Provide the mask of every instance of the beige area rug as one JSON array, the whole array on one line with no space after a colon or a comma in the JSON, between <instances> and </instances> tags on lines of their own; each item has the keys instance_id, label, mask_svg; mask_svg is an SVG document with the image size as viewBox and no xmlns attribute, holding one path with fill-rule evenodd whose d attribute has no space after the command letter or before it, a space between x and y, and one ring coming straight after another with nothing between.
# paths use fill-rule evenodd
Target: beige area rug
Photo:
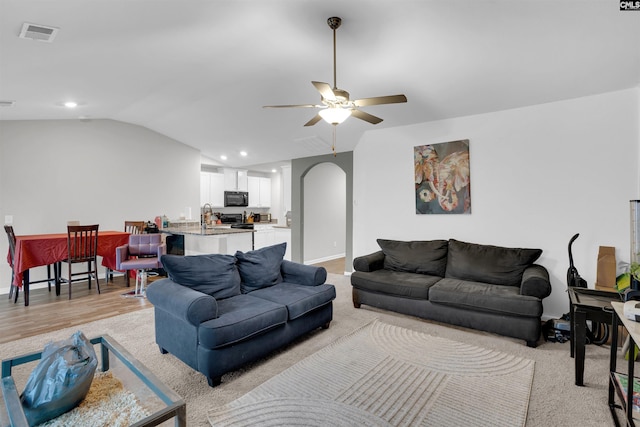
<instances>
[{"instance_id":1,"label":"beige area rug","mask_svg":"<svg viewBox=\"0 0 640 427\"><path fill-rule=\"evenodd\" d=\"M535 369L526 423L526 427L571 426L594 426L613 425L607 404L607 386L609 359L609 347L586 346L585 387L574 386L574 361L569 356L569 343L541 343L534 349L527 347L523 341L467 329L458 328L364 306L360 309L353 309L349 277L330 274L327 282L336 285L337 297L334 303L334 318L328 330L319 329L260 361L232 373L223 376L221 385L215 388L209 387L204 376L188 367L170 354L161 355L155 343L153 309L147 309L41 335L0 344L0 360L42 349L47 342L67 338L77 330L81 330L89 337L108 334L115 339L187 402L187 426L210 426L207 416L209 411L234 401L295 364L377 319L384 323L435 337L439 337L535 361ZM27 369L19 367L13 371L19 390L23 389L33 364ZM467 405L474 400L473 395L461 396L460 404ZM5 297L0 300L0 304L13 304ZM619 366L626 366L620 358ZM34 306L25 308L30 310L38 307Z\"/></svg>"},{"instance_id":2,"label":"beige area rug","mask_svg":"<svg viewBox=\"0 0 640 427\"><path fill-rule=\"evenodd\" d=\"M370 324L340 339L281 373L234 402L208 413L212 426L281 426L285 425L326 426L349 426L356 425L379 426L453 426L457 425L503 427L524 426L534 370L534 362L526 359L374 321Z\"/></svg>"}]
</instances>

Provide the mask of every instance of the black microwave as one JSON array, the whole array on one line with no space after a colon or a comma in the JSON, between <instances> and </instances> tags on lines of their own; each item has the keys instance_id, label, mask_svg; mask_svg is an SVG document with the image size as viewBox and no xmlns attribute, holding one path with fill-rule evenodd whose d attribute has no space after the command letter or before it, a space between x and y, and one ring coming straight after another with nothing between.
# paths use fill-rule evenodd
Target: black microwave
<instances>
[{"instance_id":1,"label":"black microwave","mask_svg":"<svg viewBox=\"0 0 640 427\"><path fill-rule=\"evenodd\" d=\"M236 191L224 191L224 207L248 207L248 192Z\"/></svg>"}]
</instances>

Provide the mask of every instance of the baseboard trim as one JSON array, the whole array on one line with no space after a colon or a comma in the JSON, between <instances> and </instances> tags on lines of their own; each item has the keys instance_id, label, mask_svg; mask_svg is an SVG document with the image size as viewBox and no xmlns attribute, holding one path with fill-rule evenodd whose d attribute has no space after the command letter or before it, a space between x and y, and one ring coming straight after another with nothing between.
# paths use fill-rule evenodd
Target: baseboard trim
<instances>
[{"instance_id":1,"label":"baseboard trim","mask_svg":"<svg viewBox=\"0 0 640 427\"><path fill-rule=\"evenodd\" d=\"M341 258L345 258L345 253L340 253L342 254L337 254L317 259L304 261L304 265L309 265L321 263L334 260L335 259Z\"/></svg>"}]
</instances>

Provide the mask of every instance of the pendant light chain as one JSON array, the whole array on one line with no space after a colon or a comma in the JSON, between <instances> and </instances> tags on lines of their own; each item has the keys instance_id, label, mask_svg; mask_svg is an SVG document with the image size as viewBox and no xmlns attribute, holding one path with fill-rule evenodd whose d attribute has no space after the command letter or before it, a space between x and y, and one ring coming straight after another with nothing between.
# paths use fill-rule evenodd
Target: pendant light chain
<instances>
[{"instance_id":1,"label":"pendant light chain","mask_svg":"<svg viewBox=\"0 0 640 427\"><path fill-rule=\"evenodd\" d=\"M332 147L331 147L335 158L337 155L335 147L336 145L336 131L337 125L335 124L331 126L333 127L332 137Z\"/></svg>"}]
</instances>

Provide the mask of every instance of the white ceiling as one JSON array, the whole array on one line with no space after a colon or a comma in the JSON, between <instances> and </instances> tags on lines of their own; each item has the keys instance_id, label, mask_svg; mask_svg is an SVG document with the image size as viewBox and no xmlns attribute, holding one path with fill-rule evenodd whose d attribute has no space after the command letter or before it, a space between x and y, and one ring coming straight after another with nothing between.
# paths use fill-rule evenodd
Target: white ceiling
<instances>
[{"instance_id":1,"label":"white ceiling","mask_svg":"<svg viewBox=\"0 0 640 427\"><path fill-rule=\"evenodd\" d=\"M321 122L312 127L302 127L316 112L311 109L262 109L262 105L319 103L319 94L310 83L312 79L332 83L332 32L325 20L334 15L344 19L337 32L337 84L356 98L405 93L409 103L368 107L362 109L385 120L376 126L351 117L337 128L337 151L351 151L366 130L501 110L635 87L640 83L640 12L622 12L615 0L418 0L189 0L0 0L0 100L15 100L14 107L0 107L0 120L106 118L141 125L201 150L203 155L215 159L226 153L228 166L241 167L330 153L331 125ZM52 44L17 38L24 21L61 28ZM66 100L77 100L81 105L72 111L59 106ZM238 154L242 149L250 154L243 159Z\"/></svg>"}]
</instances>

